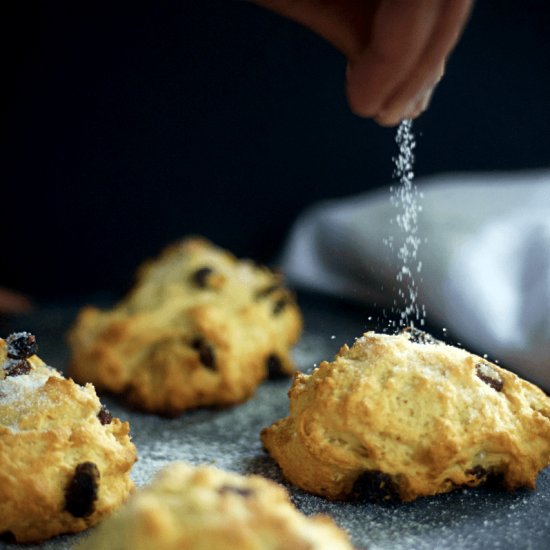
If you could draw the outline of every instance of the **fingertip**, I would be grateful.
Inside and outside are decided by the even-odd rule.
[[[416,119],[423,113],[426,111],[430,104],[434,89],[433,88],[425,94],[400,112],[383,110],[376,114],[374,120],[380,125],[384,127],[392,127],[396,126],[406,119]]]
[[[382,111],[373,117],[374,121],[380,126],[388,128],[395,127],[400,124],[400,122],[406,117],[400,118],[402,117],[396,117],[388,115],[386,112]]]
[[[381,103],[380,94],[372,89],[371,82],[368,74],[364,75],[365,71],[362,63],[354,63],[348,62],[346,69],[346,93],[348,104],[352,112],[356,115],[365,118],[371,118],[375,116],[380,107]]]
[[[444,64],[441,64],[428,81],[420,91],[409,90],[399,91],[389,99],[385,99],[371,87],[367,90],[365,86],[365,80],[358,76],[356,68],[349,63],[346,68],[346,91],[349,107],[354,114],[363,118],[372,118],[380,125],[386,127],[392,127],[397,125],[404,119],[417,117],[428,108],[434,91],[444,73]]]
[[[402,105],[395,104],[391,104],[387,107],[381,109],[374,117],[375,121],[380,125],[386,127],[393,127],[399,125],[403,119],[413,118],[417,110],[417,103],[416,101],[403,107]]]
[[[398,124],[401,120],[409,118],[413,119],[418,117],[429,107],[434,91],[441,79],[444,72],[444,65],[441,65],[435,73],[431,77],[426,79],[426,83],[422,86],[417,84],[415,91],[415,87],[402,89],[386,103],[382,107],[377,115],[377,120],[385,121],[385,125],[393,125]]]

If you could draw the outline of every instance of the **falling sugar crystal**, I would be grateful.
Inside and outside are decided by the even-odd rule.
[[[398,180],[398,184],[391,186],[391,203],[397,210],[395,221],[400,234],[386,239],[386,244],[397,251],[397,257],[400,262],[400,267],[396,275],[398,286],[396,299],[394,303],[400,314],[400,326],[409,326],[414,327],[416,322],[423,327],[426,314],[424,305],[418,303],[418,289],[416,277],[420,274],[422,263],[417,257],[421,239],[418,234],[418,216],[422,209],[418,189],[414,182],[414,150],[416,145],[412,128],[412,120],[406,119],[399,125],[395,139],[399,150],[398,154],[394,159],[394,177]]]

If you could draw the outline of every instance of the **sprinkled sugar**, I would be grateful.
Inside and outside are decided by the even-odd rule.
[[[406,119],[399,125],[395,139],[399,150],[398,154],[394,159],[394,177],[400,182],[390,188],[391,193],[390,201],[397,211],[394,221],[399,229],[398,235],[385,241],[391,249],[397,248],[397,257],[400,261],[400,267],[396,275],[398,285],[397,296],[394,303],[400,314],[399,325],[414,327],[416,321],[423,327],[426,315],[425,306],[418,303],[418,289],[416,276],[421,272],[422,264],[418,259],[418,252],[421,240],[418,234],[418,216],[422,209],[419,203],[420,196],[417,186],[413,183],[414,177],[414,151],[416,144],[412,128],[412,120]]]
[[[27,397],[28,393],[33,393],[43,386],[52,375],[51,373],[45,372],[38,374],[17,376],[4,378],[0,384],[1,393],[0,394],[0,401],[2,404],[6,404],[17,401],[24,401]]]

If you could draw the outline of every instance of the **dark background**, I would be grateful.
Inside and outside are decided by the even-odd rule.
[[[1,128],[1,237],[0,284],[26,292],[38,299],[70,296],[104,289],[119,291],[126,287],[137,265],[169,242],[187,234],[202,234],[239,255],[266,262],[275,258],[296,215],[312,202],[387,186],[391,178],[395,131],[356,117],[348,109],[343,88],[345,60],[324,41],[302,27],[246,2],[226,0],[133,3],[103,2],[4,2],[0,9],[3,61]],[[415,125],[418,175],[452,171],[515,169],[550,165],[550,3],[546,0],[479,0],[430,108]]]

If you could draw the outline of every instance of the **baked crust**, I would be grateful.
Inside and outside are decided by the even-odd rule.
[[[138,490],[118,513],[107,520],[80,545],[78,549],[141,550],[217,549],[262,550],[278,549],[311,550],[352,550],[351,546],[344,531],[338,528],[329,517],[320,515],[309,518],[300,513],[291,503],[285,490],[273,482],[258,476],[243,476],[204,466],[194,467],[181,463],[172,463],[158,474],[151,485]]]
[[[111,416],[101,404],[92,385],[80,386],[45,364],[36,354],[18,358],[9,357],[9,347],[4,339],[0,339],[0,450],[0,532],[4,539],[20,542],[37,542],[59,534],[79,532],[96,523],[116,509],[127,497],[134,486],[128,474],[136,459],[136,450],[129,437],[129,424]]]
[[[534,488],[538,472],[550,463],[550,400],[539,388],[485,359],[435,340],[424,333],[405,332],[394,336],[367,332],[350,347],[344,345],[331,363],[325,361],[310,375],[296,374],[290,393],[290,415],[262,431],[261,438],[266,449],[279,464],[287,479],[304,490],[332,499],[402,500],[411,501],[418,497],[447,492],[459,486],[476,486],[490,478],[499,477],[508,489],[523,487]]]
[[[167,248],[156,260],[147,262],[140,268],[136,284],[127,297],[109,312],[88,306],[80,314],[69,336],[72,351],[71,374],[76,380],[93,382],[96,388],[122,394],[134,407],[173,417],[186,409],[202,406],[235,404],[249,398],[270,370],[289,375],[293,370],[290,348],[301,334],[302,319],[291,293],[283,287],[281,276],[245,260],[238,260],[229,253],[200,238],[188,238]]]

